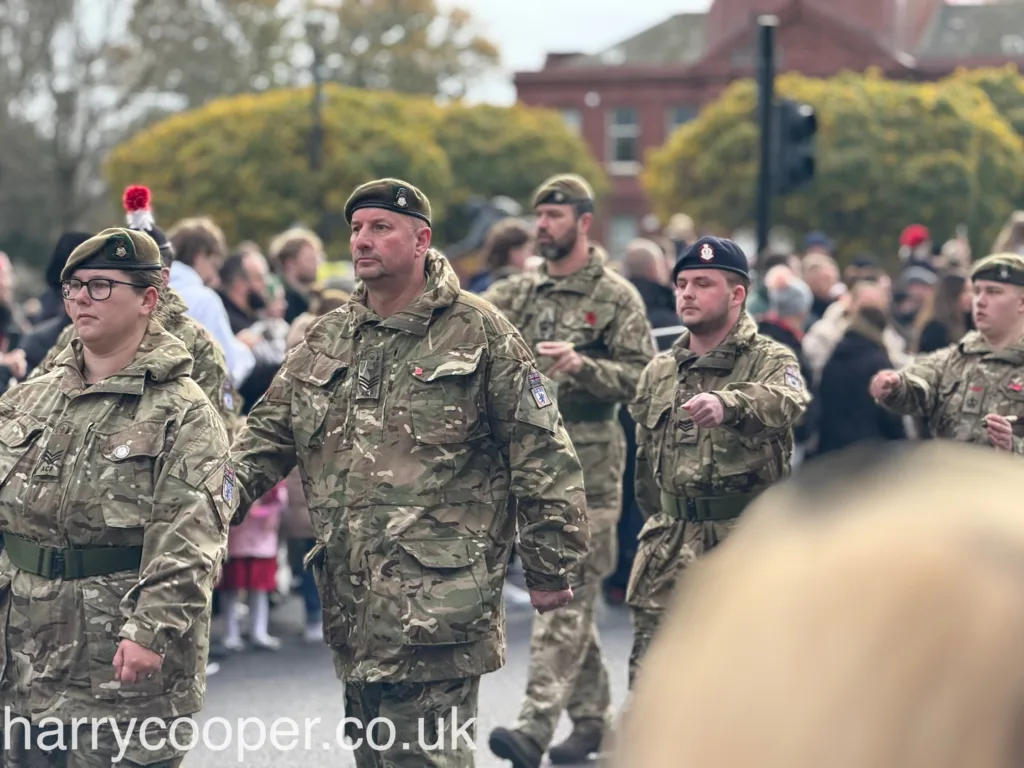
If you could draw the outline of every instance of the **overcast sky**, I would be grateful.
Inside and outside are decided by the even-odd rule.
[[[710,0],[514,0],[439,0],[442,6],[458,5],[471,11],[479,23],[480,29],[498,45],[503,57],[502,72],[477,86],[470,95],[475,100],[511,105],[516,100],[511,75],[516,71],[541,69],[547,52],[576,52],[593,53],[658,23],[677,13],[704,11],[710,6]]]

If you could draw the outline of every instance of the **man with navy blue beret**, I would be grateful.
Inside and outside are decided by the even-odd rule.
[[[673,270],[677,313],[686,329],[670,349],[656,356],[643,370],[630,411],[637,424],[636,501],[645,519],[626,596],[634,617],[634,644],[629,663],[632,688],[642,657],[653,638],[679,579],[689,564],[724,540],[747,505],[761,492],[790,473],[794,428],[811,400],[795,354],[784,345],[758,333],[756,323],[745,307],[750,284],[747,257],[735,242],[705,236],[683,250]]]

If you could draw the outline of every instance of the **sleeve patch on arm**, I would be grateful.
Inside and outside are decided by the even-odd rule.
[[[786,366],[784,374],[786,386],[796,389],[802,389],[804,385],[798,370],[792,366]]]
[[[550,407],[553,403],[548,395],[540,373],[536,371],[531,371],[528,376],[528,384],[532,397],[538,408],[545,408]]]
[[[236,478],[234,470],[230,467],[226,465],[224,472],[222,490],[222,497],[224,501],[229,504],[233,502]]]

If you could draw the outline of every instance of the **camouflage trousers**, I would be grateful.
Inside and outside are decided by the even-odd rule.
[[[670,608],[679,578],[691,563],[723,542],[735,525],[736,520],[716,522],[682,522],[659,515],[651,518],[639,534],[638,549],[628,585],[626,599],[633,611],[634,638],[629,660],[629,689],[633,688],[643,658],[652,642],[664,614]]]
[[[476,738],[476,722],[480,676],[423,683],[345,683],[345,716],[358,721],[359,725],[347,722],[345,734],[356,746],[354,753],[357,768],[473,768],[475,764]],[[368,731],[368,724],[379,718],[378,722]]]
[[[611,726],[612,714],[609,680],[599,641],[595,612],[602,588],[602,581],[614,570],[618,555],[616,526],[591,533],[591,550],[584,565],[583,582],[568,606],[533,617],[530,661],[526,691],[515,728],[531,738],[543,751],[547,749],[554,735],[562,712],[567,711],[575,730],[604,732]]]
[[[197,736],[191,720],[183,718],[164,728],[157,728],[147,723],[144,733],[140,733],[145,719],[141,718],[132,724],[119,724],[117,730],[126,743],[124,747],[119,744],[117,736],[109,724],[97,722],[95,739],[91,722],[59,729],[55,725],[27,726],[24,720],[11,713],[10,722],[9,743],[4,743],[0,763],[1,768],[110,768],[114,766],[129,768],[176,768],[180,766],[190,746]],[[0,742],[6,739],[0,730]]]

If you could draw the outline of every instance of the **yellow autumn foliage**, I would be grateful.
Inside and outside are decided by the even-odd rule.
[[[837,240],[841,261],[869,251],[886,261],[894,259],[901,230],[910,223],[924,223],[938,240],[953,237],[958,223],[967,223],[974,252],[983,254],[1024,191],[1024,142],[982,89],[963,76],[926,84],[889,81],[873,71],[865,74],[847,73],[824,81],[790,73],[776,79],[777,97],[800,100],[814,106],[818,119],[815,180],[800,192],[772,202],[772,223],[801,233],[818,228]],[[724,233],[755,224],[759,149],[756,84],[750,80],[736,81],[696,119],[677,130],[663,146],[648,153],[643,182],[661,217],[683,210],[708,227]]]

